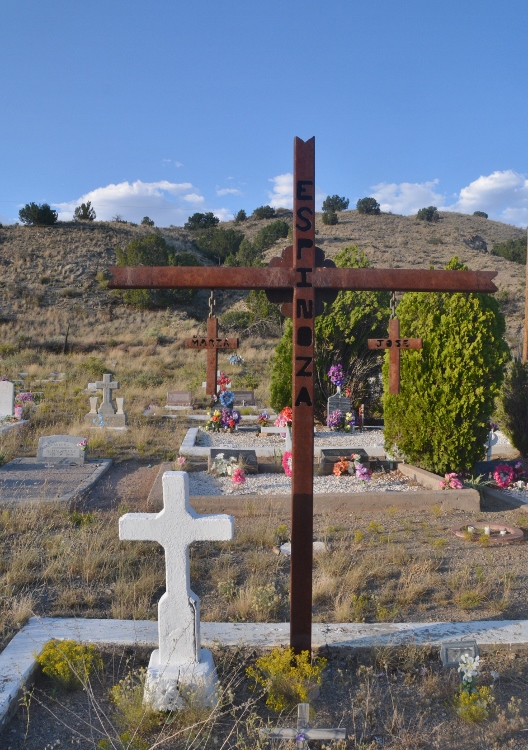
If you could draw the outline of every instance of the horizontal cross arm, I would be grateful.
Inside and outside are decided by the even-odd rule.
[[[421,349],[423,344],[423,343],[421,338],[407,338],[385,339],[368,339],[368,349],[388,349],[392,348],[401,349]]]
[[[465,271],[406,269],[354,268],[333,268],[319,267],[306,273],[303,283],[307,282],[318,288],[341,290],[443,292],[494,292],[498,289],[492,281],[497,273],[493,271]],[[109,284],[111,289],[156,288],[237,289],[291,289],[298,279],[292,269],[277,267],[250,268],[240,267],[169,267],[111,267],[109,271],[112,277]]]
[[[235,349],[239,348],[239,342],[238,338],[215,338],[198,337],[185,340],[185,347],[193,349],[222,349],[226,348],[231,349]]]
[[[347,732],[346,728],[323,729],[312,728],[308,729],[282,728],[284,729],[270,729],[264,728],[260,731],[270,739],[296,739],[301,733],[306,740],[318,740],[322,739],[347,740]]]

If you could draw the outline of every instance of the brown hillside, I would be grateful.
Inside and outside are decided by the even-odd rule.
[[[60,338],[70,322],[70,342],[103,343],[109,338],[120,340],[126,332],[127,338],[145,337],[145,330],[169,327],[176,336],[198,326],[192,319],[193,312],[200,318],[204,315],[205,292],[195,298],[194,308],[174,311],[138,312],[126,307],[117,296],[105,290],[102,272],[115,262],[115,248],[155,230],[123,223],[88,222],[83,223],[64,223],[51,227],[6,226],[0,229],[0,262],[2,277],[0,292],[1,344],[31,340],[35,343]],[[360,215],[356,210],[339,213],[339,224],[332,226],[323,225],[320,213],[317,217],[318,244],[330,258],[347,245],[356,244],[365,251],[373,265],[378,267],[441,268],[455,254],[473,270],[496,270],[501,305],[507,317],[509,343],[516,349],[521,341],[524,310],[524,267],[470,247],[466,243],[476,236],[483,239],[489,251],[495,243],[526,236],[523,230],[509,225],[463,214],[443,213],[438,223],[418,222],[415,217],[386,214],[375,216]],[[171,227],[158,230],[177,249],[192,250],[192,234],[181,228]],[[266,222],[249,219],[238,226],[251,239]],[[241,294],[225,294],[218,310],[223,311],[241,298]],[[278,254],[288,240],[282,240],[267,252],[268,257]],[[281,211],[279,217],[291,221],[291,211]]]

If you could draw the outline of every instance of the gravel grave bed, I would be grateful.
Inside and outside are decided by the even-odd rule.
[[[240,485],[233,484],[231,477],[217,477],[206,472],[191,472],[189,476],[190,495],[279,495],[291,493],[291,478],[283,474],[271,474],[247,475],[245,483]],[[417,491],[420,487],[414,481],[397,471],[382,473],[375,473],[370,481],[364,482],[350,475],[334,476],[314,476],[314,494],[337,493],[370,492],[400,492]]]
[[[237,432],[229,433],[219,432],[215,433],[200,429],[197,434],[196,445],[201,447],[250,448],[272,445],[284,445],[284,439],[279,434],[263,435],[257,435],[257,433]],[[314,433],[314,447],[384,447],[384,433],[382,429],[365,430],[352,433],[337,432],[322,428]]]

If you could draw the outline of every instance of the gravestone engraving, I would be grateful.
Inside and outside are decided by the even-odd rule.
[[[335,411],[339,410],[343,416],[351,411],[351,400],[345,396],[341,394],[336,393],[328,398],[327,405],[327,415],[329,415]]]
[[[235,397],[234,406],[255,406],[255,400],[254,391],[250,390],[243,390],[241,391],[233,391]]]
[[[188,409],[192,407],[192,395],[191,391],[185,391],[173,390],[167,392],[166,408],[181,409]]]
[[[217,455],[223,454],[225,460],[227,461],[232,458],[240,464],[246,473],[251,474],[258,474],[258,464],[255,450],[241,450],[237,448],[212,448],[209,453],[208,466],[208,470],[210,471]]]
[[[216,679],[216,672],[211,652],[200,647],[200,614],[199,599],[190,588],[190,576],[189,545],[197,541],[232,539],[234,531],[233,518],[227,515],[199,515],[190,507],[188,477],[185,472],[167,472],[162,476],[164,509],[157,514],[145,513],[133,513],[124,515],[119,521],[119,538],[123,540],[142,540],[155,541],[164,547],[166,563],[166,591],[158,603],[158,618],[159,648],[152,653],[148,669],[145,690],[145,699],[157,710],[167,711],[178,708],[182,702],[179,691],[182,686],[191,687],[199,693],[203,702],[215,703],[214,690]]]
[[[0,419],[1,419],[7,416],[13,416],[14,412],[14,384],[10,381],[4,380],[6,381],[0,381]]]
[[[50,462],[54,460],[60,461],[66,459],[74,465],[80,465],[84,463],[85,457],[85,452],[80,444],[84,438],[67,435],[53,435],[39,438],[37,454],[37,461],[41,461]]]

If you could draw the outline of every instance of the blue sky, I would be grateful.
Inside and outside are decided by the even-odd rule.
[[[527,60],[528,3],[524,0],[440,0],[434,4],[416,0],[320,1],[164,0],[94,0],[90,2],[15,0],[0,7],[0,222],[17,221],[19,207],[30,201],[50,203],[67,220],[81,200],[91,199],[100,220],[118,215],[135,222],[148,214],[158,225],[181,224],[195,211],[212,211],[224,219],[243,207],[248,213],[261,204],[291,206],[292,137],[316,137],[317,193],[348,196],[352,207],[359,198],[374,194],[384,209],[409,215],[426,204],[469,213],[484,209],[492,218],[525,227],[528,223]]]

